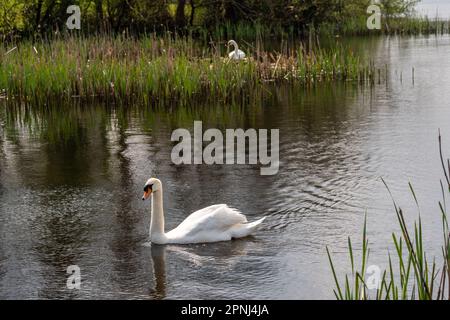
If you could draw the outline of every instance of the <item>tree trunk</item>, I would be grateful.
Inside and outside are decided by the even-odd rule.
[[[235,7],[234,1],[228,1],[224,3],[225,9],[224,17],[226,21],[228,21],[234,24],[237,23],[238,19],[238,15],[237,11]]]
[[[36,30],[38,30],[39,32],[40,26],[41,14],[43,2],[43,0],[39,0],[37,6],[36,11],[35,26]]]
[[[192,26],[193,26],[195,11],[195,5],[194,0],[190,0],[191,11],[189,24]]]
[[[186,0],[178,0],[178,3],[176,11],[175,22],[176,26],[180,28],[184,28],[186,25],[185,10]]]
[[[99,27],[102,31],[104,28],[104,22],[102,0],[96,0],[95,5],[96,3],[96,13]]]
[[[115,24],[113,28],[116,33],[120,32],[120,31],[123,25],[124,26],[126,30],[126,25],[129,21],[123,21],[126,22],[122,24],[123,20],[129,17],[129,4],[127,0],[122,0],[118,5],[117,10],[118,8],[119,13],[115,22]]]

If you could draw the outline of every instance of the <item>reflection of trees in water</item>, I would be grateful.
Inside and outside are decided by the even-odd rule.
[[[19,176],[23,176],[21,180],[25,182],[31,181],[24,178],[30,171],[35,171],[34,179],[42,177],[43,181],[32,181],[36,184],[40,182],[45,186],[52,185],[77,185],[84,184],[98,174],[99,164],[95,161],[104,157],[102,150],[104,142],[99,131],[106,118],[106,110],[86,107],[75,104],[68,106],[63,104],[45,107],[18,105],[9,105],[5,107],[6,116],[5,131],[4,137],[10,146],[6,155],[11,161],[11,167]]]
[[[134,202],[136,202],[138,197],[131,192],[124,192],[119,196],[114,198],[115,206],[114,204],[115,211],[113,217],[113,231],[111,242],[111,249],[115,259],[113,267],[114,272],[123,278],[128,274],[134,274],[140,271],[138,267],[140,263],[139,259],[132,253],[139,244],[139,239],[135,234],[136,226],[139,221],[131,205]],[[118,122],[116,141],[109,140],[110,144],[116,144],[117,153],[110,156],[110,160],[115,161],[114,170],[108,170],[110,175],[116,183],[115,188],[122,190],[133,190],[132,172],[130,166],[131,159],[123,155],[128,147],[126,129],[127,131],[127,125],[121,121]],[[125,291],[129,290],[129,286],[124,280],[117,283],[121,291]],[[104,130],[104,136],[108,132]]]
[[[0,298],[1,300],[4,291],[2,289],[4,276],[6,273],[5,265],[7,257],[5,251],[5,247],[4,249],[5,244],[4,241],[0,241]],[[3,218],[1,214],[0,217],[0,235],[4,235],[4,231],[3,228],[4,224],[2,220]],[[0,213],[3,212],[2,204],[1,200],[0,203]],[[1,199],[2,195],[0,190],[0,199]],[[1,180],[1,171],[0,173],[0,182]],[[0,185],[0,189],[1,191],[1,183]]]
[[[39,212],[31,224],[31,232],[34,239],[33,246],[33,252],[40,262],[41,266],[39,274],[42,278],[43,285],[39,288],[39,297],[46,298],[50,298],[55,297],[55,292],[60,292],[61,295],[68,298],[75,298],[80,293],[76,290],[65,290],[67,277],[70,276],[66,272],[68,266],[73,265],[79,265],[82,253],[82,249],[86,242],[90,227],[90,225],[77,205],[78,197],[75,190],[70,190],[65,194],[58,192],[46,194],[42,194],[35,198],[35,204]]]
[[[24,266],[22,277],[25,281],[37,281],[39,297],[50,298],[60,295],[64,296],[76,297],[79,292],[66,290],[67,270],[68,265],[79,264],[84,249],[88,242],[88,235],[91,230],[91,224],[87,217],[95,210],[92,202],[86,200],[93,195],[82,186],[88,184],[96,185],[97,179],[98,162],[102,157],[101,145],[104,145],[95,129],[102,120],[93,113],[83,114],[82,110],[76,106],[71,109],[34,108],[29,106],[8,106],[5,110],[7,117],[4,134],[1,138],[6,140],[10,147],[6,152],[7,162],[0,161],[0,172],[8,169],[8,181],[13,192],[8,196],[26,195],[23,208],[30,212],[24,213],[26,221],[19,227],[31,235],[31,259],[37,258],[39,262],[30,272],[29,266]]]
[[[205,127],[244,127],[259,124],[262,116],[259,104],[248,107],[236,105],[226,108],[219,106],[182,107],[170,110],[133,107],[112,109],[99,105],[51,105],[45,108],[17,106],[6,107],[5,129],[0,139],[0,147],[6,141],[13,148],[1,148],[10,162],[5,164],[0,154],[0,174],[3,179],[4,170],[11,166],[15,170],[8,172],[8,179],[13,178],[18,192],[25,190],[30,196],[25,204],[32,209],[29,228],[33,236],[31,243],[32,259],[38,259],[39,280],[39,294],[43,297],[67,296],[76,297],[86,293],[65,290],[67,265],[80,264],[83,279],[96,282],[92,285],[103,285],[102,281],[113,281],[112,291],[130,292],[130,281],[136,280],[149,262],[143,260],[137,248],[142,242],[141,229],[144,215],[148,216],[148,207],[137,215],[135,202],[140,198],[135,192],[136,184],[140,186],[155,167],[162,178],[169,186],[167,195],[172,201],[168,202],[168,212],[175,209],[170,218],[171,224],[177,224],[193,211],[200,209],[197,204],[213,201],[221,202],[233,199],[235,204],[252,202],[241,198],[251,195],[242,190],[251,190],[255,184],[263,184],[259,175],[252,178],[247,174],[236,181],[236,175],[226,176],[231,169],[224,166],[218,171],[216,167],[207,167],[197,170],[190,166],[178,167],[172,166],[170,160],[170,134],[173,129],[184,126],[191,127],[194,120],[205,120]],[[215,246],[217,253],[201,246],[177,247],[165,249],[152,249],[155,286],[153,296],[158,299],[166,297],[165,250],[188,266],[199,266],[210,263],[211,259],[223,259],[222,267],[232,264],[240,254],[240,242]],[[209,194],[202,189],[203,180],[209,179],[216,172],[217,183]],[[100,261],[109,254],[114,255],[103,263],[101,280],[90,275]],[[244,213],[262,213],[264,208],[241,208]],[[152,162],[152,170],[142,167]],[[137,140],[129,140],[130,136],[139,136]],[[106,205],[112,210],[105,210],[102,205]]]
[[[5,140],[4,133],[4,128],[3,119],[4,115],[2,111],[0,110],[0,198],[1,200],[4,192],[4,184],[5,176],[4,178],[5,165],[4,160],[5,162],[4,138]],[[3,201],[0,201],[0,212],[2,212],[2,205]],[[0,214],[0,229],[2,224],[4,223],[1,223],[2,216]],[[0,109],[4,107],[1,103],[0,105]]]

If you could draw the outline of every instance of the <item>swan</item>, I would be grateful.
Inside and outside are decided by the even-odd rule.
[[[146,200],[151,196],[152,202],[151,209],[150,242],[157,244],[180,244],[203,243],[226,241],[236,238],[246,237],[256,230],[259,225],[265,220],[265,217],[254,222],[248,223],[246,217],[235,209],[231,208],[224,204],[219,204],[210,206],[197,211],[188,216],[179,226],[169,232],[165,233],[164,228],[163,195],[162,182],[156,178],[150,178],[145,185],[142,200]]]
[[[241,60],[245,59],[246,55],[243,51],[238,48],[238,44],[233,40],[229,40],[228,45],[228,46],[232,45],[234,47],[234,51],[231,51],[228,55],[230,59],[237,60]]]

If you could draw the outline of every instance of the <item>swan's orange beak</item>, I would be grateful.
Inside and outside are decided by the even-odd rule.
[[[149,197],[152,191],[150,188],[148,190],[144,192],[142,199],[144,201]]]

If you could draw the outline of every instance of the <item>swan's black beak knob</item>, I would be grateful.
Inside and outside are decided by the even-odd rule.
[[[143,202],[144,201],[150,196],[151,192],[152,192],[150,188],[146,188],[146,191],[145,189],[144,193],[142,197]]]

